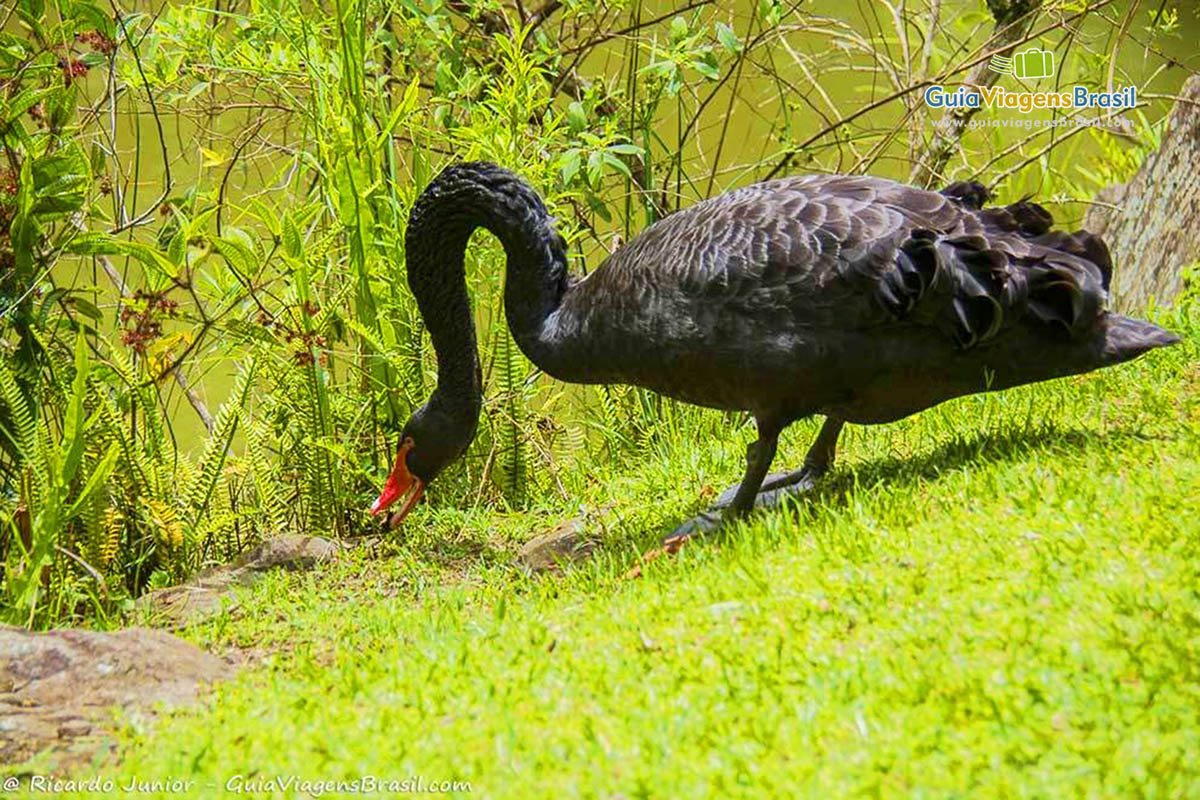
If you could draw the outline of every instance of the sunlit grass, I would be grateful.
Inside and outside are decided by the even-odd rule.
[[[680,517],[694,511],[705,485],[719,490],[738,477],[747,428],[715,442],[666,441],[639,463],[601,465],[600,478],[570,485],[578,503],[614,502],[615,517],[595,558],[556,577],[526,576],[512,561],[515,544],[572,512],[565,502],[524,515],[490,515],[487,510],[424,512],[395,541],[310,575],[274,577],[248,594],[241,612],[188,632],[189,637],[216,650],[251,649],[260,660],[206,706],[129,739],[116,773],[191,777],[201,789],[243,774],[346,780],[361,775],[467,780],[477,797],[895,796],[1046,797],[1193,797],[1200,793],[1200,398],[1200,338],[1193,323],[1184,345],[1094,376],[955,402],[892,426],[848,431],[835,473],[809,503],[756,517],[724,538],[651,565],[644,580],[622,581],[619,576]],[[798,463],[816,426],[807,423],[788,436],[779,463]]]

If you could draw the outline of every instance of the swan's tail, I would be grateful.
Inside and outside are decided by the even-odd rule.
[[[1153,349],[1179,343],[1181,338],[1173,333],[1148,322],[1110,313],[1106,315],[1103,357],[1106,365],[1116,364],[1134,359]]]

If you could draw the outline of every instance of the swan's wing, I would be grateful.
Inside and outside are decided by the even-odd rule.
[[[597,327],[613,326],[613,333],[643,338],[646,342],[707,347],[747,337],[789,337],[821,330],[850,330],[900,323],[934,327],[965,348],[987,339],[1027,315],[1078,333],[1095,319],[1103,305],[1110,266],[1104,245],[1094,235],[1051,232],[1049,213],[1032,203],[981,210],[987,193],[978,184],[956,184],[941,194],[867,176],[809,176],[765,183],[730,192],[670,216],[652,226],[609,259],[565,300],[569,314],[573,305]]]

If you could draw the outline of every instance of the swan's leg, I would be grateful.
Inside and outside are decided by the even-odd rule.
[[[744,515],[754,508],[775,505],[787,495],[810,490],[819,478],[829,470],[834,461],[837,441],[844,423],[840,419],[827,418],[806,457],[802,468],[790,473],[766,476],[774,457],[780,428],[767,429],[760,423],[760,440],[747,447],[747,467],[742,482],[723,493],[712,507],[680,525],[665,538],[661,547],[643,555],[643,563],[656,557],[675,553],[690,539],[708,534],[718,529],[724,521]],[[642,574],[642,564],[625,573],[627,578],[636,578]]]
[[[759,440],[747,447],[745,472],[742,481],[733,492],[733,496],[724,503],[716,505],[680,525],[664,539],[663,547],[670,550],[675,549],[684,541],[694,536],[710,533],[719,528],[724,521],[745,515],[755,507],[757,497],[775,455],[780,428],[773,426],[766,426],[759,422]]]
[[[837,440],[845,423],[840,419],[827,418],[810,448],[800,469],[787,473],[777,473],[766,476],[755,498],[754,507],[773,507],[787,496],[805,492],[814,488],[818,479],[828,472],[835,460]],[[732,503],[741,484],[730,487],[721,494],[709,511],[723,509]]]
[[[735,517],[745,515],[754,508],[756,498],[775,456],[778,440],[778,431],[767,435],[760,430],[760,439],[747,448],[747,461],[745,473],[732,501],[725,511],[725,515]]]
[[[789,473],[765,474],[774,456],[778,433],[769,438],[769,451],[762,445],[768,438],[764,436],[747,448],[747,469],[742,481],[721,494],[713,506],[681,524],[664,539],[664,546],[668,546],[673,542],[713,532],[726,520],[746,513],[753,508],[775,506],[787,496],[811,490],[819,478],[829,470],[834,462],[837,441],[844,423],[841,419],[827,418],[810,449],[801,468]]]

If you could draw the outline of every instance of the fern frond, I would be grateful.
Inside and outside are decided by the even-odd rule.
[[[80,524],[77,528],[74,543],[74,548],[84,560],[92,564],[98,564],[104,538],[103,521],[103,509],[107,502],[103,492],[95,492],[85,505],[80,515]]]
[[[156,536],[156,540],[174,551],[182,547],[185,542],[185,535],[184,528],[173,507],[166,503],[154,498],[142,498],[142,505],[153,528]]]
[[[193,529],[198,527],[198,523],[207,511],[220,477],[243,409],[247,400],[257,364],[255,356],[246,367],[239,372],[229,399],[220,409],[214,421],[213,431],[208,440],[195,477],[184,495]]]
[[[510,506],[518,507],[524,503],[528,478],[527,469],[528,465],[527,448],[523,431],[525,412],[525,395],[520,354],[508,330],[498,330],[495,354],[496,372],[501,408],[495,435],[499,446],[498,475],[505,498]]]
[[[152,482],[157,473],[157,465],[151,462],[131,438],[123,421],[123,417],[114,400],[108,393],[101,392],[100,415],[100,423],[106,436],[119,444],[121,451],[119,468],[113,473],[130,498],[146,494],[160,495],[156,482]]]
[[[272,531],[278,533],[286,529],[288,512],[280,492],[277,487],[282,481],[272,468],[272,462],[269,457],[270,449],[268,438],[268,431],[264,423],[246,413],[244,421],[251,476],[258,494],[261,509]]]
[[[36,409],[27,399],[16,377],[6,361],[0,361],[0,395],[8,412],[7,422],[0,430],[0,435],[5,436],[14,446],[19,457],[32,471],[39,486],[48,486],[49,482],[43,438],[38,429],[39,421]]]
[[[119,553],[124,530],[124,518],[117,508],[110,506],[104,511],[102,526],[102,537],[98,544],[95,562],[109,568],[115,562]]]
[[[313,530],[323,530],[328,526],[333,499],[329,484],[331,468],[327,451],[316,444],[325,437],[321,398],[321,387],[314,368],[310,367],[299,369],[300,377],[296,391],[296,397],[299,414],[303,427],[303,437],[299,446],[300,466],[303,473],[302,493],[306,514],[305,524]]]

